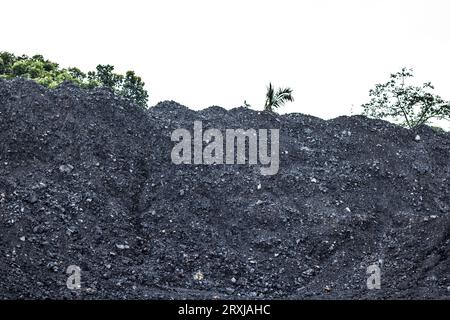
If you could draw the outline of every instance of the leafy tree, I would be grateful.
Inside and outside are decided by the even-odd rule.
[[[12,67],[12,72],[13,76],[19,77],[20,76],[25,76],[26,78],[35,79],[43,75],[44,71],[44,67],[43,63],[39,61],[27,60],[19,60],[14,63]]]
[[[120,94],[123,96],[132,100],[142,107],[146,106],[148,99],[148,94],[144,87],[145,84],[140,77],[135,75],[134,71],[127,71],[123,82]]]
[[[101,86],[101,83],[99,79],[98,81],[97,75],[95,71],[90,71],[87,73],[87,77],[85,78],[85,82],[82,86],[90,89]]]
[[[46,60],[41,56],[33,56],[31,59],[25,56],[21,56],[13,60],[12,65],[9,65],[7,70],[4,71],[2,76],[6,78],[21,77],[33,80],[42,85],[52,88],[57,86],[64,81],[77,81],[64,69],[59,69],[58,64]]]
[[[0,52],[0,74],[2,75],[6,75],[11,74],[11,70],[12,66],[17,59],[13,54],[6,52]]]
[[[266,100],[264,109],[267,111],[272,112],[276,109],[283,105],[288,101],[293,102],[294,100],[292,93],[294,91],[290,88],[279,88],[276,92],[275,90],[271,83],[270,82],[268,88],[267,86]]]
[[[96,69],[97,73],[92,73],[88,75],[92,83],[97,83],[101,86],[111,88],[115,92],[120,95],[133,101],[142,107],[146,107],[148,99],[148,92],[144,89],[145,84],[140,77],[136,76],[135,71],[127,71],[125,76],[114,73],[114,67],[111,65],[98,65]]]
[[[110,65],[98,65],[96,68],[97,71],[95,76],[96,78],[102,86],[112,88],[115,92],[119,91],[122,85],[123,80],[123,76],[118,74],[114,73],[114,66]]]
[[[19,57],[7,52],[0,52],[0,78],[8,78],[20,77],[33,80],[40,84],[50,88],[54,88],[66,81],[70,81],[83,88],[108,87],[117,94],[134,101],[139,106],[145,108],[148,100],[148,92],[144,89],[145,83],[132,71],[128,71],[125,76],[120,74],[114,73],[114,66],[110,65],[98,65],[95,71],[91,71],[86,74],[77,68],[60,68],[58,64],[45,59],[42,55],[35,55],[31,57],[24,55]]]
[[[430,81],[419,86],[407,84],[407,80],[413,77],[413,69],[402,68],[399,72],[390,75],[390,79],[386,83],[380,84],[376,84],[375,88],[369,91],[370,101],[362,105],[364,114],[371,117],[390,120],[401,124],[409,128],[414,128],[428,122],[432,119],[450,119],[450,102],[443,100],[440,96],[433,93],[434,88]]]

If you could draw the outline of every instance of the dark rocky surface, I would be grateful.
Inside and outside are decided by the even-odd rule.
[[[19,298],[87,299],[102,298],[122,299],[133,298],[317,298],[321,299],[450,298],[450,138],[448,133],[437,133],[427,127],[412,131],[388,123],[359,116],[341,117],[327,121],[299,114],[276,115],[239,108],[228,111],[216,106],[197,112],[172,102],[163,102],[145,112],[105,90],[85,91],[67,84],[51,91],[24,80],[0,81],[0,297],[4,299]],[[192,128],[194,120],[201,120],[205,128],[280,128],[280,171],[274,176],[262,176],[257,165],[173,165],[170,158],[172,131],[177,128]],[[376,262],[381,266],[381,290],[367,290],[366,267]],[[66,268],[76,264],[81,270],[81,290],[68,290]]]

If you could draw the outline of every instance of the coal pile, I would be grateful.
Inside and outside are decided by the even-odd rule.
[[[193,111],[174,102],[163,102],[145,111],[104,89],[83,90],[68,83],[50,91],[33,82],[18,79],[10,81],[0,80],[0,274],[0,298],[5,299],[19,298],[84,299],[155,299],[224,298],[337,299],[450,298],[450,135],[424,127],[411,131],[389,123],[360,116],[341,117],[328,121],[300,114],[278,115],[241,108],[227,110],[217,107]],[[171,160],[171,133],[178,128],[192,129],[194,121],[202,121],[204,128],[276,128],[280,129],[280,166],[277,175],[261,176],[258,165],[174,165]],[[381,289],[367,289],[367,267],[375,264],[381,269]],[[67,268],[72,265],[81,268],[81,289],[71,290],[67,286]]]

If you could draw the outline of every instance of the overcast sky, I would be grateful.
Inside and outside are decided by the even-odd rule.
[[[434,82],[437,93],[450,100],[450,0],[426,0],[354,0],[278,0],[274,1],[252,0],[170,0],[152,1],[146,0],[108,1],[82,0],[71,1],[49,0],[15,0],[2,2],[0,24],[0,49],[18,54],[41,54],[65,67],[76,66],[86,71],[94,69],[97,64],[114,64],[118,71],[135,70],[145,81],[150,94],[150,106],[162,100],[174,100],[193,109],[199,109],[214,105],[230,108],[242,105],[245,98],[255,109],[262,109],[266,87],[270,80],[275,86],[289,86],[294,89],[295,102],[287,105],[281,111],[306,113],[325,118],[329,118],[350,113],[354,104],[353,112],[358,112],[358,106],[367,100],[369,90],[375,83],[386,80],[388,75],[404,66],[415,68],[417,80]]]

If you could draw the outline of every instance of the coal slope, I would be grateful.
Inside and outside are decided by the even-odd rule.
[[[214,298],[342,299],[450,298],[450,136],[425,127],[412,131],[388,123],[359,116],[341,117],[327,121],[299,114],[277,115],[240,108],[230,110],[214,107],[195,112],[174,102],[163,102],[145,111],[103,89],[85,91],[69,84],[48,90],[32,82],[19,79],[0,82],[0,298],[103,299],[167,299]],[[178,128],[192,129],[195,120],[202,122],[204,128],[280,129],[280,168],[276,175],[262,176],[258,165],[174,165],[171,160],[171,132]],[[81,288],[69,290],[67,268],[72,265],[80,267]],[[367,268],[376,264],[380,271],[380,289],[369,290]]]

